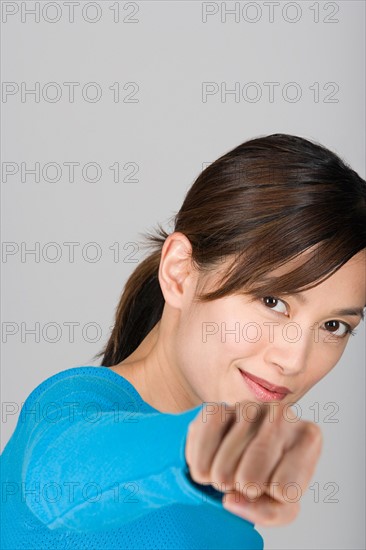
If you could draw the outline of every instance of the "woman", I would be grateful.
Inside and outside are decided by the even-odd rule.
[[[169,235],[159,226],[159,235],[147,236],[156,248],[129,277],[117,308],[114,329],[102,353],[101,367],[79,366],[49,377],[30,394],[22,409],[17,426],[1,457],[3,490],[2,548],[212,548],[263,549],[263,541],[253,524],[280,525],[293,521],[299,511],[299,499],[308,486],[321,451],[322,437],[317,425],[297,418],[291,406],[337,364],[353,331],[363,318],[365,304],[366,182],[335,154],[319,144],[293,135],[275,134],[246,141],[208,166],[192,185],[175,220],[175,230]],[[297,498],[283,490],[290,485],[297,490]]]

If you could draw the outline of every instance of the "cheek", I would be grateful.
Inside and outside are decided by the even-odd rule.
[[[218,301],[205,304],[200,304],[186,317],[181,317],[176,348],[181,366],[193,379],[207,382],[210,377],[219,377],[225,374],[228,369],[232,369],[235,360],[256,355],[268,344],[268,332],[261,330],[261,320],[258,314],[254,317],[249,308],[244,308],[223,299]]]

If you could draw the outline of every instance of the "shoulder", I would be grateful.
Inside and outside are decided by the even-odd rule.
[[[70,403],[89,404],[95,403],[104,410],[112,409],[114,404],[123,405],[127,408],[142,409],[145,403],[135,388],[129,381],[119,374],[110,370],[106,367],[88,366],[79,366],[66,369],[50,376],[37,385],[28,396],[23,405],[20,415],[29,414],[30,409],[40,407],[49,409],[53,406],[65,406]]]

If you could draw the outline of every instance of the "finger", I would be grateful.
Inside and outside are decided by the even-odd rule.
[[[297,516],[300,510],[300,504],[298,501],[292,502],[280,502],[271,498],[266,494],[262,495],[259,499],[254,500],[249,500],[240,492],[235,492],[231,493],[226,493],[223,498],[223,507],[232,513],[254,524],[265,526],[285,525],[293,521]]]
[[[216,452],[225,434],[230,428],[231,424],[235,421],[235,411],[230,408],[227,414],[223,414],[223,408],[225,404],[218,403],[206,404],[206,402],[199,415],[189,426],[189,462],[190,474],[193,479],[199,483],[211,482],[211,465]]]
[[[211,470],[212,479],[216,482],[220,482],[225,488],[223,491],[234,486],[235,479],[234,475],[238,464],[243,454],[256,433],[259,421],[249,421],[243,413],[243,406],[238,411],[235,421],[231,426],[229,431],[227,431],[213,459]]]
[[[270,480],[270,496],[275,499],[284,502],[295,498],[296,491],[301,496],[305,493],[315,470],[322,448],[322,444],[323,440],[320,428],[312,422],[304,421],[297,440],[294,445],[287,450],[276,468]]]
[[[262,422],[258,431],[255,435],[249,442],[237,465],[234,476],[236,482],[235,489],[241,491],[248,497],[254,497],[259,498],[263,493],[267,493],[271,496],[269,490],[268,483],[281,460],[288,447],[291,447],[299,436],[299,429],[298,425],[287,422],[283,414],[283,407],[277,407],[268,412]]]

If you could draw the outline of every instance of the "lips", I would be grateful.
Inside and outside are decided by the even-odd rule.
[[[274,385],[267,381],[258,377],[254,376],[254,375],[242,370],[243,369],[238,369],[242,372],[249,378],[255,382],[256,383],[269,390],[270,391],[285,395],[292,393],[287,387]]]

